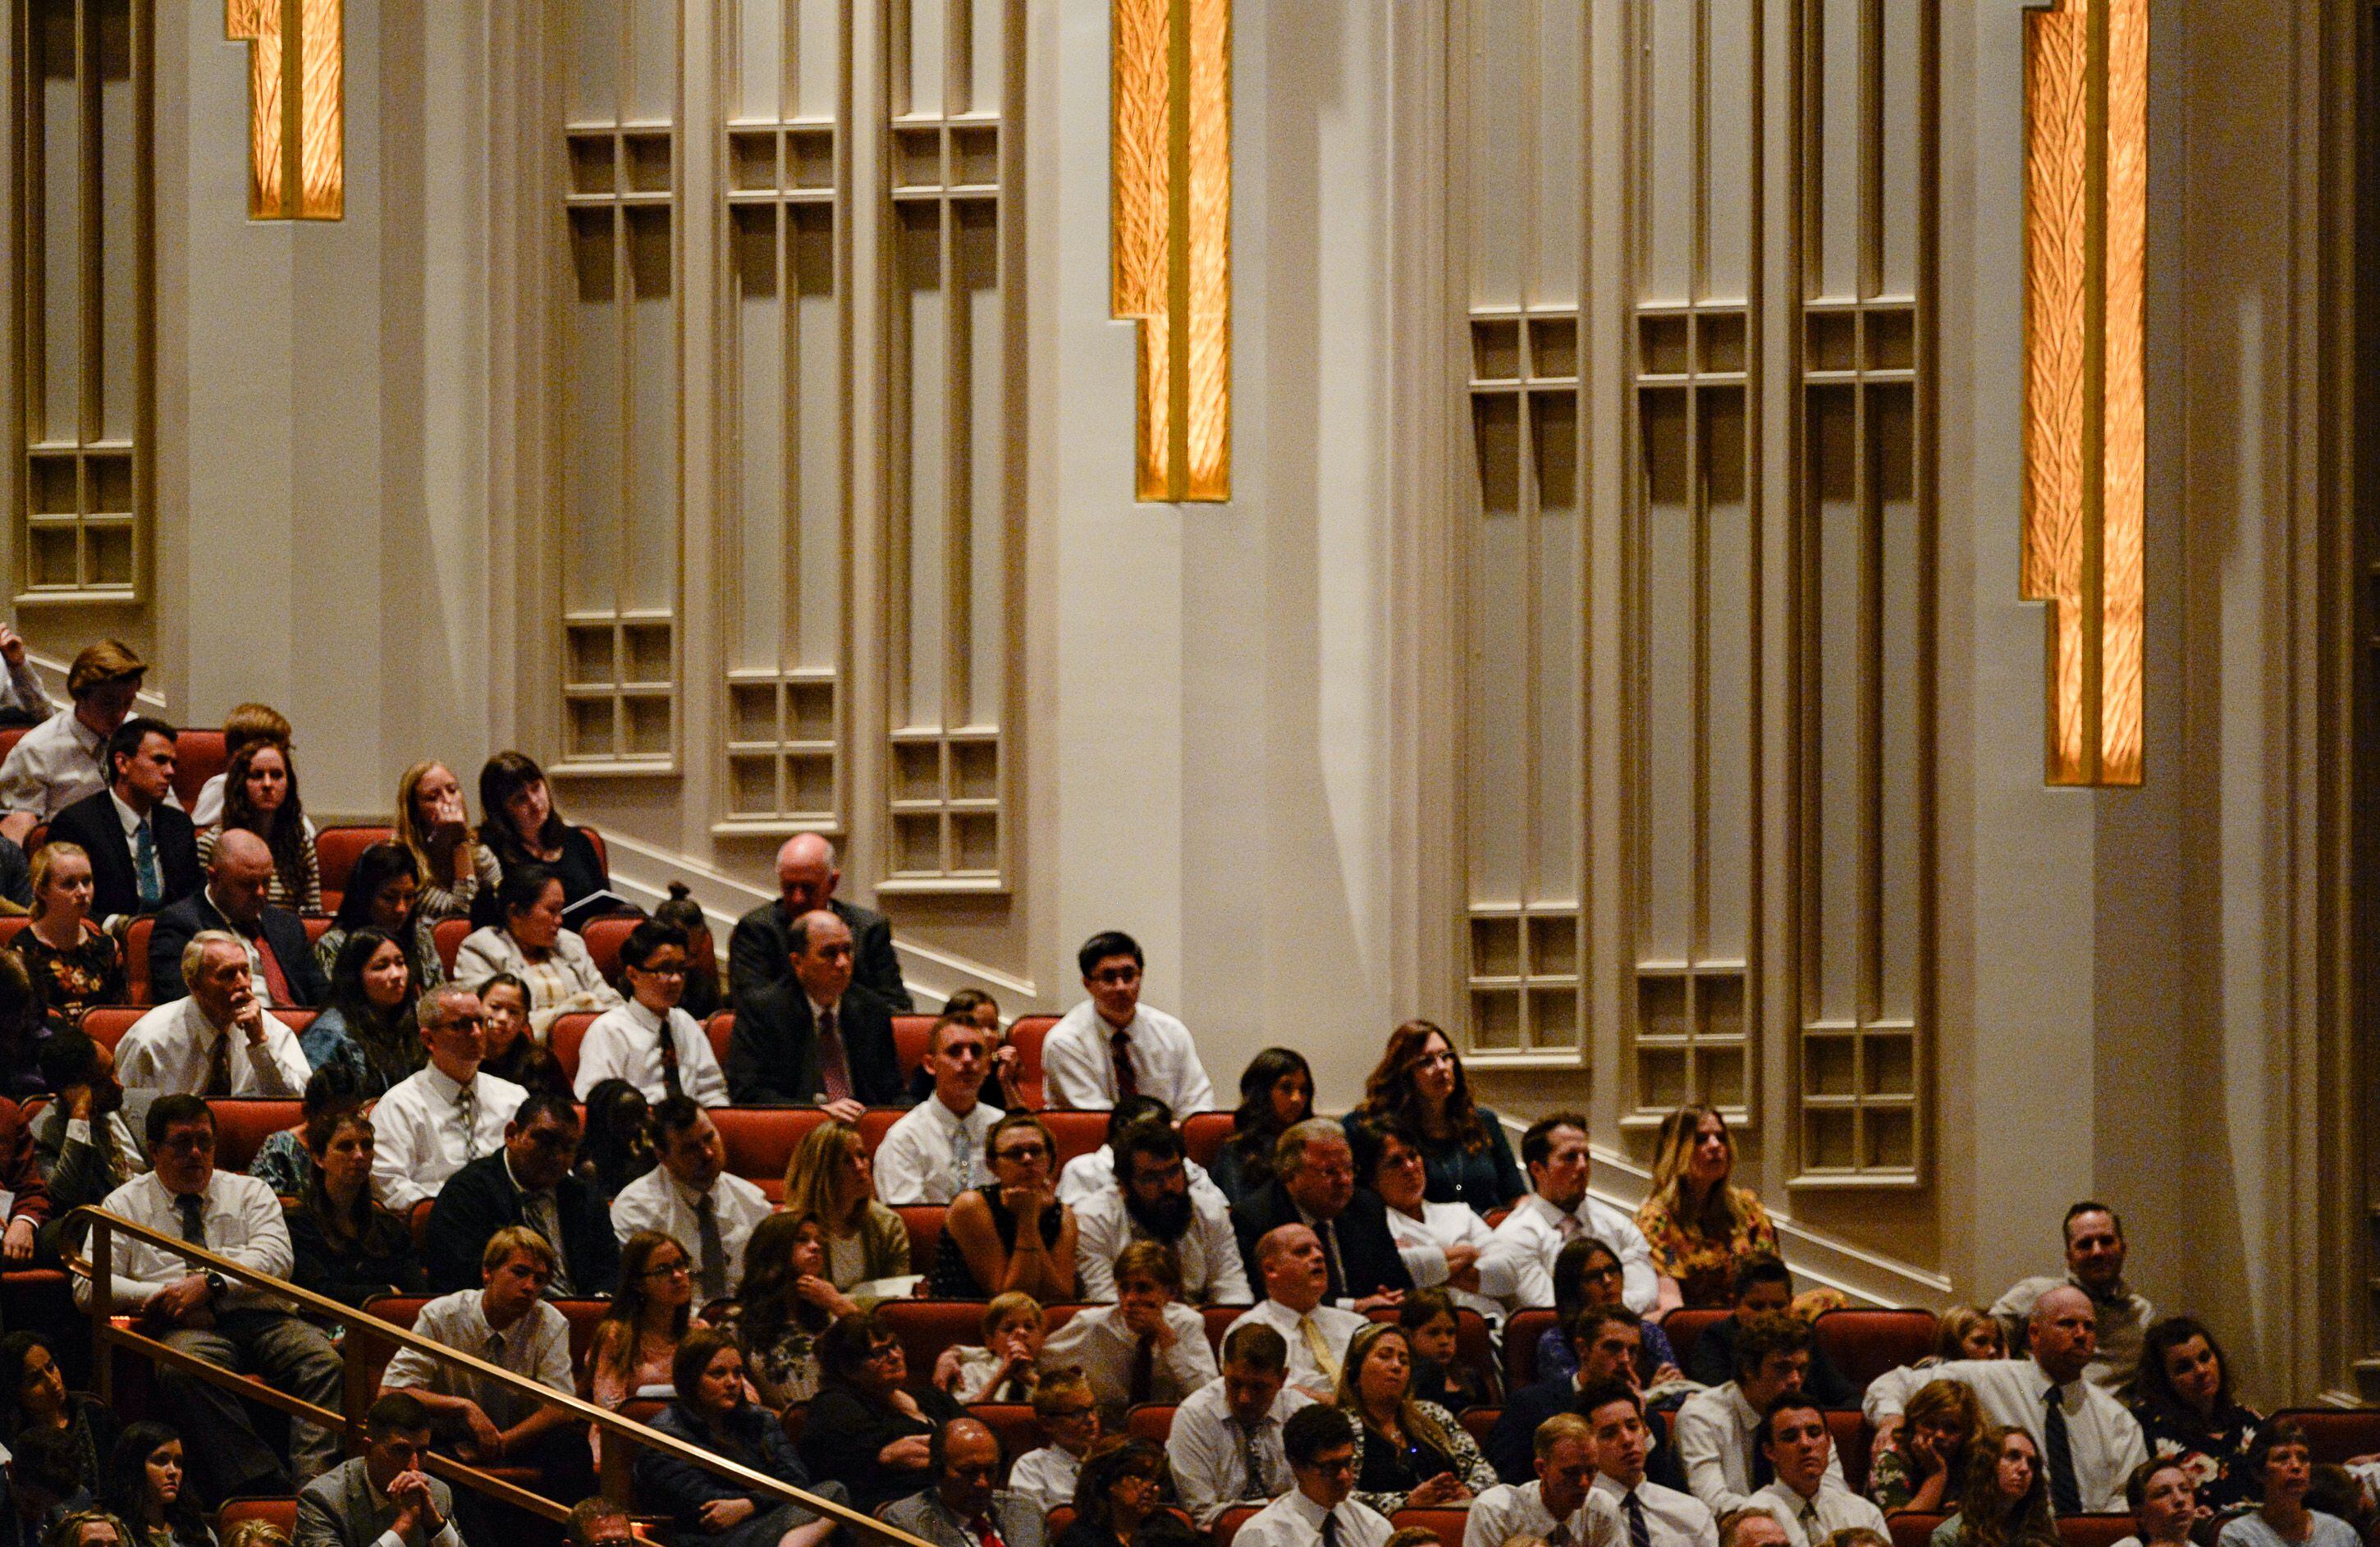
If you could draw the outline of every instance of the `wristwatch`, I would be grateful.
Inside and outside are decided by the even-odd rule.
[[[210,1269],[203,1273],[203,1280],[212,1297],[219,1299],[225,1294],[229,1286],[227,1282],[218,1271]]]

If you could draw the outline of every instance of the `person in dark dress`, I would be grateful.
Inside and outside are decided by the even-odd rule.
[[[319,1115],[309,1122],[304,1142],[314,1166],[299,1201],[284,1207],[295,1261],[290,1282],[358,1309],[375,1294],[420,1294],[428,1289],[427,1273],[416,1255],[409,1223],[380,1206],[371,1197],[370,1179],[375,1139],[369,1117],[358,1107]]]
[[[1495,1113],[1474,1104],[1458,1054],[1443,1031],[1430,1021],[1416,1019],[1402,1023],[1391,1035],[1380,1062],[1367,1078],[1364,1102],[1343,1120],[1351,1127],[1366,1118],[1399,1118],[1415,1135],[1423,1156],[1427,1179],[1424,1195],[1427,1201],[1466,1203],[1482,1215],[1511,1205],[1530,1190]]]
[[[1073,1523],[1053,1541],[1052,1547],[1131,1547],[1142,1524],[1161,1511],[1161,1483],[1165,1462],[1164,1453],[1154,1442],[1139,1437],[1119,1437],[1095,1444],[1082,1466],[1074,1500],[1076,1514]]]
[[[1257,1054],[1243,1071],[1239,1082],[1242,1100],[1234,1114],[1234,1132],[1220,1149],[1208,1173],[1234,1206],[1262,1191],[1273,1178],[1272,1157],[1281,1132],[1312,1116],[1313,1076],[1305,1056],[1293,1049],[1273,1046]]]
[[[891,1327],[870,1311],[839,1317],[819,1341],[823,1382],[808,1410],[799,1451],[814,1476],[842,1479],[851,1490],[855,1507],[870,1511],[922,1490],[930,1481],[930,1438],[940,1426],[966,1415],[963,1407],[928,1383],[912,1389],[902,1343]]]
[[[747,1398],[742,1353],[732,1339],[707,1328],[697,1328],[680,1341],[672,1367],[676,1398],[650,1422],[654,1429],[790,1486],[844,1502],[849,1497],[842,1482],[816,1481],[775,1416]],[[679,1542],[707,1542],[718,1547],[815,1547],[834,1529],[835,1521],[787,1500],[738,1488],[732,1479],[654,1449],[639,1447],[634,1470],[640,1493],[656,1510],[674,1517]]]
[[[1076,1222],[1073,1211],[1057,1200],[1054,1180],[1056,1141],[1045,1123],[1030,1113],[1011,1113],[993,1125],[986,1144],[996,1185],[962,1193],[950,1207],[930,1276],[932,1292],[942,1297],[985,1299],[1008,1291],[1022,1291],[1046,1305],[1075,1299]]]
[[[611,889],[607,870],[587,834],[565,822],[555,807],[543,771],[534,761],[516,751],[504,751],[488,760],[479,777],[481,822],[478,835],[504,872],[525,865],[541,865],[564,884],[565,909],[594,894]],[[502,923],[492,887],[482,887],[474,902],[472,920],[482,928]]]
[[[2198,1482],[2197,1500],[2218,1515],[2256,1502],[2260,1480],[2248,1463],[2249,1452],[2265,1419],[2234,1397],[2228,1359],[2208,1328],[2192,1317],[2174,1315],[2154,1323],[2144,1335],[2141,1361],[2131,1387],[2130,1405],[2153,1460],[2187,1460]]]

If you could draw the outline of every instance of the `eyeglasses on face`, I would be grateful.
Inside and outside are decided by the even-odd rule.
[[[1048,1157],[1050,1151],[1046,1145],[1036,1143],[1004,1146],[994,1151],[994,1159],[1014,1163],[1026,1163]]]

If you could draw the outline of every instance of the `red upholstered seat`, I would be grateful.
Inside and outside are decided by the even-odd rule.
[[[1216,1351],[1220,1363],[1222,1342],[1231,1325],[1250,1308],[1246,1306],[1225,1306],[1211,1305],[1202,1308],[1201,1312],[1209,1344]]]
[[[559,1017],[551,1024],[548,1034],[548,1046],[565,1075],[575,1081],[577,1073],[579,1050],[588,1029],[597,1017],[594,1013],[577,1012]],[[782,1177],[783,1170],[781,1166],[777,1174]]]
[[[145,1008],[123,1006],[96,1006],[85,1011],[79,1022],[80,1028],[90,1037],[114,1050],[132,1025],[147,1013]]]
[[[1929,1547],[1932,1532],[1946,1517],[1945,1514],[1903,1512],[1888,1516],[1888,1524],[1894,1547]]]
[[[434,1199],[424,1199],[416,1202],[408,1212],[408,1223],[417,1253],[426,1250],[427,1225],[434,1204]]]
[[[1557,1312],[1550,1308],[1532,1308],[1516,1310],[1507,1322],[1504,1336],[1503,1352],[1506,1368],[1508,1395],[1526,1388],[1537,1381],[1537,1346],[1545,1330],[1559,1324]]]
[[[1459,1419],[1475,1442],[1484,1447],[1505,1410],[1500,1407],[1468,1407],[1458,1415]]]
[[[1728,1316],[1730,1312],[1725,1309],[1682,1309],[1670,1312],[1660,1323],[1682,1368],[1691,1363],[1693,1346],[1702,1329]]]
[[[582,825],[577,829],[589,841],[594,851],[605,876],[609,877],[608,846],[601,833],[593,827]]]
[[[154,922],[153,918],[142,917],[133,920],[127,930],[123,944],[123,956],[126,971],[128,994],[132,1005],[145,1006],[153,1004],[148,967],[149,946]]]
[[[905,1115],[904,1109],[891,1108],[871,1108],[863,1112],[857,1125],[864,1151],[872,1158],[892,1128]]]
[[[247,1520],[261,1520],[278,1529],[286,1536],[294,1536],[298,1511],[298,1500],[293,1496],[237,1498],[226,1501],[219,1509],[215,1528],[218,1540],[227,1540],[233,1528]]]
[[[930,1050],[931,1029],[941,1017],[932,1015],[895,1014],[892,1018],[897,1058],[905,1079],[911,1078],[923,1064]]]
[[[1260,1511],[1257,1505],[1236,1505],[1223,1512],[1214,1522],[1212,1532],[1216,1547],[1228,1547],[1244,1524]],[[1053,1511],[1052,1523],[1054,1528],[1055,1516]]]
[[[1043,1443],[1038,1418],[1029,1404],[975,1404],[968,1407],[969,1413],[990,1429],[1000,1443],[1003,1458],[1002,1481],[1005,1481],[1006,1468],[1014,1459]]]
[[[904,1205],[895,1207],[895,1212],[902,1218],[910,1239],[910,1263],[912,1273],[925,1273],[929,1272],[934,1262],[947,1209],[939,1205]]]
[[[319,942],[323,935],[327,933],[334,921],[328,915],[307,915],[300,918],[310,946]]]
[[[786,1407],[781,1416],[781,1424],[790,1442],[798,1447],[805,1431],[808,1409],[808,1403],[794,1403]]]
[[[0,946],[4,946],[13,940],[18,932],[30,924],[30,920],[28,917],[19,916],[0,919]]]
[[[1863,1389],[1886,1371],[1913,1363],[1932,1353],[1938,1321],[1930,1310],[1844,1309],[1822,1313],[1814,1324],[1815,1346],[1855,1386]]]
[[[1867,1489],[1873,1434],[1860,1410],[1827,1410],[1825,1417],[1830,1435],[1849,1485],[1853,1492],[1864,1495]]]
[[[1189,1115],[1181,1122],[1184,1146],[1188,1158],[1202,1166],[1211,1168],[1221,1149],[1236,1130],[1234,1115],[1228,1112],[1207,1112]]]
[[[1397,1529],[1416,1528],[1427,1529],[1435,1534],[1442,1547],[1463,1547],[1464,1527],[1468,1519],[1467,1511],[1456,1509],[1407,1509],[1397,1512],[1391,1519]]]
[[[343,825],[319,829],[316,846],[325,913],[335,913],[361,852],[375,844],[394,841],[394,829],[386,826]]]
[[[2093,1514],[2065,1517],[2057,1521],[2063,1547],[2110,1547],[2137,1531],[2137,1518],[2130,1514]]]
[[[1050,1029],[1057,1024],[1058,1017],[1048,1016],[1019,1017],[1009,1028],[1008,1040],[1019,1052],[1019,1083],[1036,1108],[1047,1107],[1048,1103],[1044,1084],[1041,1057],[1042,1044]]]
[[[983,1301],[905,1299],[883,1301],[877,1311],[886,1324],[899,1336],[906,1354],[911,1380],[919,1382],[930,1377],[938,1358],[951,1346],[982,1345],[981,1322],[986,1308]],[[1055,1322],[1055,1308],[1045,1308]]]
[[[0,730],[0,761],[5,761],[6,756],[31,727],[20,725]]]
[[[724,1067],[735,1022],[735,1013],[731,1010],[722,1010],[714,1013],[705,1024],[705,1031],[715,1056]]]
[[[726,1170],[755,1182],[773,1200],[782,1198],[783,1176],[794,1152],[810,1131],[827,1120],[823,1113],[808,1108],[729,1108],[713,1109],[710,1115],[727,1151]]]
[[[222,729],[184,729],[177,732],[175,749],[176,763],[173,786],[185,810],[195,806],[203,786],[212,777],[226,771],[228,757]]]
[[[1057,1144],[1057,1163],[1060,1167],[1080,1156],[1094,1153],[1106,1142],[1109,1114],[1105,1112],[1075,1112],[1044,1111],[1040,1115],[1052,1133]]]
[[[295,1127],[302,1118],[302,1102],[275,1099],[213,1098],[208,1102],[216,1123],[216,1164],[218,1169],[245,1174],[265,1139],[273,1132]]]
[[[454,972],[461,944],[473,930],[468,919],[448,919],[440,920],[433,926],[433,943],[445,970],[451,977]],[[464,985],[477,989],[476,984]]]
[[[549,1302],[561,1311],[568,1323],[572,1360],[583,1387],[585,1368],[597,1328],[610,1305],[609,1299],[561,1299]],[[358,1358],[370,1389],[377,1389],[396,1346],[358,1324],[349,1322],[347,1335],[366,1339],[358,1347]],[[370,1315],[411,1331],[421,1309],[432,1297],[382,1295],[367,1301],[363,1308]]]
[[[2318,1464],[2343,1464],[2350,1458],[2380,1451],[2380,1409],[2295,1408],[2274,1412],[2271,1420],[2292,1419],[2304,1429],[2312,1459]]]
[[[1132,1407],[1127,1413],[1126,1431],[1129,1437],[1148,1440],[1163,1446],[1168,1442],[1177,1406],[1172,1404],[1144,1403]]]
[[[621,952],[628,934],[641,920],[635,915],[619,915],[589,920],[581,931],[581,938],[600,973],[609,981],[618,984]]]

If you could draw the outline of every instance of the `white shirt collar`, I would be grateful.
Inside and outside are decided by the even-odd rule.
[[[652,1011],[632,996],[626,1001],[625,1008],[631,1019],[647,1031],[660,1033],[670,1025],[669,1017]]]
[[[133,810],[110,786],[108,794],[128,841],[136,839],[139,828],[147,819]]]
[[[708,1195],[687,1187],[657,1162],[654,1174],[662,1177],[664,1183],[685,1205],[691,1212],[695,1212],[702,1199]],[[712,1191],[716,1193],[718,1185],[714,1182]]]
[[[420,1072],[426,1088],[440,1096],[450,1106],[458,1099],[464,1087],[432,1063],[425,1066]],[[476,1087],[478,1076],[475,1070],[471,1084]]]
[[[1333,1514],[1336,1510],[1326,1512],[1299,1488],[1293,1486],[1283,1498],[1289,1510],[1318,1531],[1326,1514]]]
[[[831,1004],[820,1002],[808,996],[805,988],[805,997],[809,1005],[814,1025],[829,1011],[839,1015],[840,999]]]
[[[942,1102],[938,1087],[929,1100],[931,1106],[945,1122],[963,1130],[977,1120],[977,1116],[984,1108],[979,1099],[965,1115],[954,1110]]]

